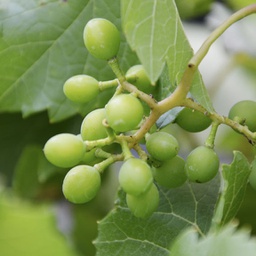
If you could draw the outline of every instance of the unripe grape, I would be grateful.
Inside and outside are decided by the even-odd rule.
[[[217,155],[214,150],[205,146],[200,146],[196,148],[188,155],[188,156],[186,160],[185,167],[186,173],[189,180],[194,182],[203,183],[209,181],[215,177],[218,171],[219,167],[219,159]]]
[[[119,174],[119,181],[120,185],[125,192],[130,194],[133,195],[137,196],[147,191],[152,184],[153,182],[153,178],[150,166],[147,163],[140,159],[132,157],[125,161],[121,167]]]
[[[78,165],[70,170],[66,175],[64,179],[62,188],[64,196],[67,199],[71,202],[79,204],[88,202],[94,198],[99,190],[101,184],[101,180],[100,175],[96,168],[86,165]]]
[[[185,0],[176,0],[175,2],[180,16],[182,20],[193,20],[204,17],[206,15],[211,11],[214,0],[197,0],[189,1],[189,2]],[[238,1],[228,0],[226,3],[229,7],[230,6],[227,2],[236,3]],[[242,0],[243,2],[245,1],[243,0]]]
[[[199,132],[204,130],[209,127],[212,121],[211,120],[211,119],[199,111],[188,108],[183,108],[179,113],[176,118],[175,121],[180,127],[189,132]]]
[[[94,18],[87,23],[84,29],[83,36],[84,42],[87,49],[93,56],[100,59],[109,60],[113,58],[117,55],[119,49],[120,43],[120,34],[118,30],[115,25],[111,22],[105,19],[99,18]]]
[[[74,102],[79,103],[86,103],[90,101],[95,98],[99,93],[99,82],[94,78],[90,76],[86,75],[77,75],[70,78],[64,83],[63,90],[67,98]]]
[[[103,125],[103,121],[106,117],[106,112],[104,108],[102,108],[94,110],[87,115],[84,119],[81,125],[81,131],[80,129],[81,136],[83,140],[95,140],[102,139],[107,137],[107,134],[105,126]]]
[[[185,170],[185,163],[184,159],[177,155],[177,156],[174,157],[164,162],[158,167],[152,167],[154,177],[158,184],[167,188],[174,188],[178,187],[182,185],[186,182],[187,178],[187,176]]]
[[[134,85],[140,90],[144,92],[149,94],[153,92],[154,88],[143,66],[141,65],[137,65],[133,66],[127,71],[125,76],[128,82],[132,83]]]
[[[138,196],[131,195],[129,194],[126,195],[126,201],[129,208],[135,217],[140,218],[147,218],[151,216],[156,210],[159,204],[159,193],[157,187],[153,184],[152,184],[148,191]]]
[[[111,128],[117,132],[125,132],[133,130],[137,128],[142,119],[144,114],[144,110],[142,105],[140,101],[136,97],[131,94],[120,94],[118,95],[113,97],[108,103],[105,107],[106,111],[106,118],[108,123]]]
[[[85,146],[82,140],[77,136],[72,134],[67,133],[63,133],[54,136],[47,141],[44,147],[44,153],[48,161],[55,165],[59,167],[67,168],[68,167],[72,167],[80,162],[85,152]]]
[[[256,102],[254,101],[248,100],[244,100],[239,102],[238,102],[234,105],[232,107],[229,112],[228,117],[231,119],[243,124],[243,123],[253,132],[255,132],[256,130]]]
[[[155,159],[160,161],[164,161],[173,157],[176,156],[179,150],[179,145],[177,139],[172,135],[168,133],[164,132],[156,132],[154,133],[149,135],[146,139],[146,148],[149,154]]]

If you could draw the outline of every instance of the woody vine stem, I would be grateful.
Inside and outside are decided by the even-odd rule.
[[[137,95],[138,97],[149,105],[151,109],[151,113],[137,132],[131,137],[130,136],[126,138],[130,143],[130,147],[132,147],[138,143],[156,122],[160,116],[169,110],[177,106],[185,106],[199,111],[210,117],[213,121],[215,133],[219,124],[225,124],[242,133],[252,144],[256,144],[256,132],[251,132],[247,127],[218,114],[213,110],[208,110],[199,104],[188,98],[187,95],[190,89],[194,75],[197,70],[199,65],[208,52],[212,44],[233,24],[243,18],[251,14],[256,13],[256,4],[252,4],[238,11],[232,15],[216,29],[211,34],[205,41],[200,48],[194,55],[189,62],[181,80],[174,92],[168,97],[159,102],[157,102],[150,96],[140,91],[134,86],[128,83],[125,79],[118,66],[116,58],[109,63],[118,79],[122,88]],[[213,147],[213,144],[215,136],[211,136],[211,139],[206,142],[209,146]]]

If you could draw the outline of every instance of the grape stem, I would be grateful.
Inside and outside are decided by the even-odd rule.
[[[121,69],[120,68],[118,61],[118,60],[115,56],[114,58],[109,60],[108,63],[115,75],[121,84],[125,79],[125,77]]]
[[[103,91],[110,88],[117,87],[119,84],[119,80],[117,79],[112,79],[114,80],[104,81],[100,81],[99,83],[99,87],[100,91]]]
[[[124,160],[123,159],[123,154],[114,154],[112,155],[106,159],[99,163],[94,165],[95,168],[101,173],[109,166],[115,162],[120,161]]]
[[[218,127],[219,127],[220,123],[216,121],[215,120],[212,124],[210,133],[209,134],[205,142],[205,146],[213,149],[214,147],[214,143]]]
[[[124,160],[126,160],[132,157],[133,157],[133,156],[128,145],[128,142],[122,137],[124,136],[119,136],[119,142],[122,148],[123,156],[124,156]]]
[[[196,110],[202,113],[207,116],[213,120],[213,122],[220,124],[225,124],[229,126],[238,132],[244,135],[248,140],[251,144],[256,144],[256,132],[251,132],[248,128],[247,126],[242,125],[239,123],[235,121],[228,118],[229,117],[222,116],[215,112],[210,112],[208,111],[201,105],[189,98],[185,98],[187,99],[183,102],[183,106]]]
[[[127,82],[119,66],[116,58],[114,58],[108,62],[116,76],[122,88],[127,91],[135,94],[151,108],[151,112],[149,116],[145,121],[137,132],[131,137],[127,137],[126,140],[131,142],[129,146],[133,147],[138,143],[156,122],[162,114],[175,107],[180,106],[187,106],[204,113],[212,119],[217,124],[223,123],[244,134],[252,144],[256,142],[256,133],[252,133],[246,126],[243,126],[226,117],[218,115],[215,111],[209,112],[198,104],[188,99],[187,95],[190,89],[194,75],[197,70],[199,65],[208,52],[213,43],[234,23],[247,16],[256,12],[256,4],[252,4],[238,11],[232,15],[217,28],[212,32],[199,49],[190,60],[177,87],[171,95],[157,103],[153,97],[140,91],[133,85]]]
[[[137,143],[152,126],[162,114],[173,108],[177,106],[187,105],[188,102],[186,98],[191,86],[194,75],[199,65],[208,52],[212,44],[233,24],[243,18],[247,16],[256,12],[256,4],[252,4],[238,11],[232,15],[217,28],[211,34],[205,41],[200,48],[190,60],[180,82],[174,92],[168,97],[157,103],[150,100],[146,99],[151,102],[151,108],[152,110],[150,115],[135,135],[134,134],[135,143]],[[236,130],[244,134],[248,139],[251,142],[256,140],[256,133],[252,133],[246,126],[243,126],[233,121],[226,117],[221,116],[214,112],[210,113],[198,105],[197,105],[195,109],[200,109],[201,112],[206,112],[209,117],[214,121],[225,124],[230,126]],[[193,106],[189,103],[190,107]]]
[[[145,151],[141,148],[139,144],[135,144],[133,148],[134,148],[140,157],[140,159],[145,160],[143,161],[147,161],[148,157]]]
[[[174,93],[175,97],[183,99],[185,98],[190,89],[192,80],[195,72],[197,69],[199,65],[208,52],[213,43],[233,24],[238,21],[247,16],[256,12],[256,4],[252,4],[252,5],[247,6],[236,12],[232,15],[217,28],[215,29],[205,41],[197,52],[191,59],[188,64],[180,83]]]
[[[103,147],[103,146],[112,144],[115,140],[115,139],[111,137],[107,137],[103,139],[93,140],[89,141],[89,140],[84,141],[85,147],[86,145],[86,150],[89,151],[94,148],[99,147]]]

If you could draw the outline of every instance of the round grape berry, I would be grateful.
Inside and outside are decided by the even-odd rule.
[[[120,43],[120,34],[116,26],[111,22],[105,19],[99,18],[94,18],[87,23],[84,29],[83,36],[84,42],[87,49],[93,56],[100,59],[109,60],[113,58],[117,55],[119,49]]]
[[[76,103],[86,103],[90,101],[95,98],[99,93],[99,82],[94,78],[90,76],[86,75],[77,75],[70,78],[64,83],[63,90],[67,98]]]
[[[47,141],[44,147],[44,153],[48,161],[57,166],[65,168],[74,166],[80,162],[85,152],[85,146],[82,140],[77,136],[72,134],[67,133],[63,133],[54,136]]]
[[[219,159],[217,155],[214,150],[205,146],[200,146],[196,148],[188,155],[188,156],[186,160],[185,167],[185,169],[188,179],[189,180],[193,182],[202,183],[207,182],[214,178],[216,175],[218,171],[219,167]]]
[[[72,168],[66,175],[63,182],[62,188],[65,198],[71,202],[79,204],[88,202],[94,198],[99,190],[101,184],[101,180],[100,175],[96,168],[86,165],[79,165],[77,166]]]
[[[149,94],[153,92],[154,88],[143,66],[141,65],[135,65],[128,69],[125,76],[126,76],[127,81],[131,83],[137,87],[140,90],[144,92]]]
[[[187,178],[187,176],[185,170],[185,163],[184,159],[177,155],[177,156],[174,157],[164,162],[158,167],[152,167],[154,177],[158,184],[164,187],[169,188],[174,188],[178,187],[182,185],[186,182]]]
[[[148,191],[138,196],[130,195],[131,194],[126,194],[126,199],[127,205],[135,217],[144,219],[149,217],[155,212],[158,207],[159,203],[159,192],[157,188],[154,184],[152,184]]]
[[[204,130],[209,127],[212,121],[211,120],[211,119],[199,111],[188,108],[183,108],[179,113],[176,118],[175,121],[180,127],[189,132],[199,132]]]
[[[248,100],[245,100],[238,102],[234,105],[232,107],[229,112],[228,116],[229,118],[242,124],[244,124],[253,132],[255,132],[256,130],[256,114],[255,116],[256,110],[256,102],[254,101]]]
[[[130,194],[133,195],[137,196],[147,191],[152,184],[153,183],[153,179],[152,172],[150,167],[147,163],[140,159],[131,157],[133,158],[130,158],[124,162],[120,169],[119,176],[119,181],[120,185],[125,192]]]
[[[179,144],[176,138],[172,135],[166,132],[156,132],[154,133],[149,135],[146,139],[146,148],[149,154],[155,159],[160,161],[164,161],[173,157],[176,156],[179,150]]]
[[[108,123],[111,128],[117,132],[125,132],[133,130],[137,128],[142,119],[144,114],[144,110],[142,105],[140,101],[136,97],[131,94],[120,94],[118,95],[113,97],[108,103],[105,107],[106,111],[106,118]]]
[[[107,134],[105,126],[103,125],[103,121],[106,117],[106,112],[104,108],[99,108],[101,109],[96,109],[89,113],[84,119],[81,125],[80,133],[83,140],[95,140],[102,139],[107,137]]]

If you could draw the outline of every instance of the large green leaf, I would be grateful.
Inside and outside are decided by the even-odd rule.
[[[31,204],[8,195],[2,191],[0,194],[0,227],[1,225],[0,234],[0,251],[1,255],[16,256],[16,255],[25,256],[32,255],[43,256],[47,255],[62,256],[73,256],[78,255],[73,248],[70,247],[66,239],[57,229],[52,226],[56,219],[53,214],[52,207],[45,205],[41,205]]]
[[[199,238],[198,234],[195,230],[191,228],[180,234],[174,242],[171,247],[169,256],[195,256],[193,255],[202,256],[240,256],[240,255],[247,256],[254,256],[256,251],[256,243],[255,239],[250,237],[248,230],[236,230],[236,227],[233,225],[229,225],[217,231],[209,233],[205,238]]]
[[[56,167],[48,162],[43,153],[42,146],[33,144],[25,146],[22,152],[15,167],[14,174],[12,181],[12,187],[15,194],[23,198],[30,199],[36,199],[44,197],[48,199],[55,199],[61,197],[62,195],[61,191],[62,181],[67,171]],[[51,193],[47,193],[47,189],[49,192],[51,189]]]
[[[165,88],[163,92],[162,98],[166,97],[174,87],[180,80],[185,69],[186,69],[188,62],[192,56],[193,52],[185,35],[175,3],[173,0],[166,0],[162,1],[152,0],[122,0],[122,15],[123,29],[128,41],[132,48],[136,51],[141,62],[144,66],[152,82],[156,82],[163,71],[167,62],[169,77],[169,83],[165,83]],[[192,95],[195,99],[209,110],[212,110],[212,105],[200,75],[199,71],[195,76],[191,90]]]
[[[125,255],[131,255],[131,253],[142,256],[146,255],[151,256],[159,255],[163,256],[168,255],[168,248],[171,241],[186,227],[192,226],[202,234],[206,233],[210,226],[216,201],[218,196],[219,186],[219,179],[217,179],[205,184],[194,184],[190,183],[186,184],[180,188],[167,190],[160,187],[160,204],[156,212],[150,218],[145,220],[136,218],[132,215],[125,202],[125,196],[122,190],[119,194],[118,202],[116,208],[104,219],[99,224],[99,235],[95,243],[97,250],[97,256],[106,255],[110,256]]]
[[[51,0],[44,1],[30,0],[11,0],[13,1],[2,0],[0,4],[0,76],[1,80],[0,91],[0,111],[21,111],[24,117],[36,112],[48,109],[50,118],[52,122],[61,120],[70,116],[78,111],[78,107],[71,104],[65,97],[62,91],[62,87],[65,80],[75,74],[84,73],[94,76],[98,79],[109,79],[113,78],[113,74],[106,62],[96,59],[88,54],[87,50],[85,49],[82,37],[83,29],[88,20],[94,17],[104,17],[109,19],[120,27],[120,5],[119,1],[104,0],[71,0],[67,1]],[[120,51],[122,55],[121,61],[121,65],[124,69],[129,67],[129,60],[132,62],[137,61],[134,54],[133,55],[126,44],[122,44]],[[95,104],[102,104],[100,97]]]
[[[250,172],[250,165],[246,157],[242,153],[238,151],[234,151],[234,158],[231,164],[223,164],[222,168],[223,182],[224,182],[220,198],[214,219],[214,223],[223,225],[232,220],[236,215],[243,201],[246,190],[248,179]]]
[[[44,112],[32,116],[23,120],[21,114],[0,114],[0,131],[1,129],[0,138],[1,143],[0,152],[0,174],[5,176],[7,184],[11,183],[12,176],[15,168],[21,168],[17,166],[17,162],[25,147],[31,144],[36,145],[42,150],[44,145],[49,138],[54,135],[63,132],[67,132],[77,134],[79,133],[82,120],[81,116],[75,116],[67,120],[53,124],[49,124],[47,114]],[[36,163],[35,159],[31,160],[31,156],[27,154],[26,161],[21,165],[26,165],[33,169],[33,167]],[[34,176],[31,172],[29,175]],[[33,156],[37,153],[33,152]],[[26,170],[28,172],[30,171]]]

